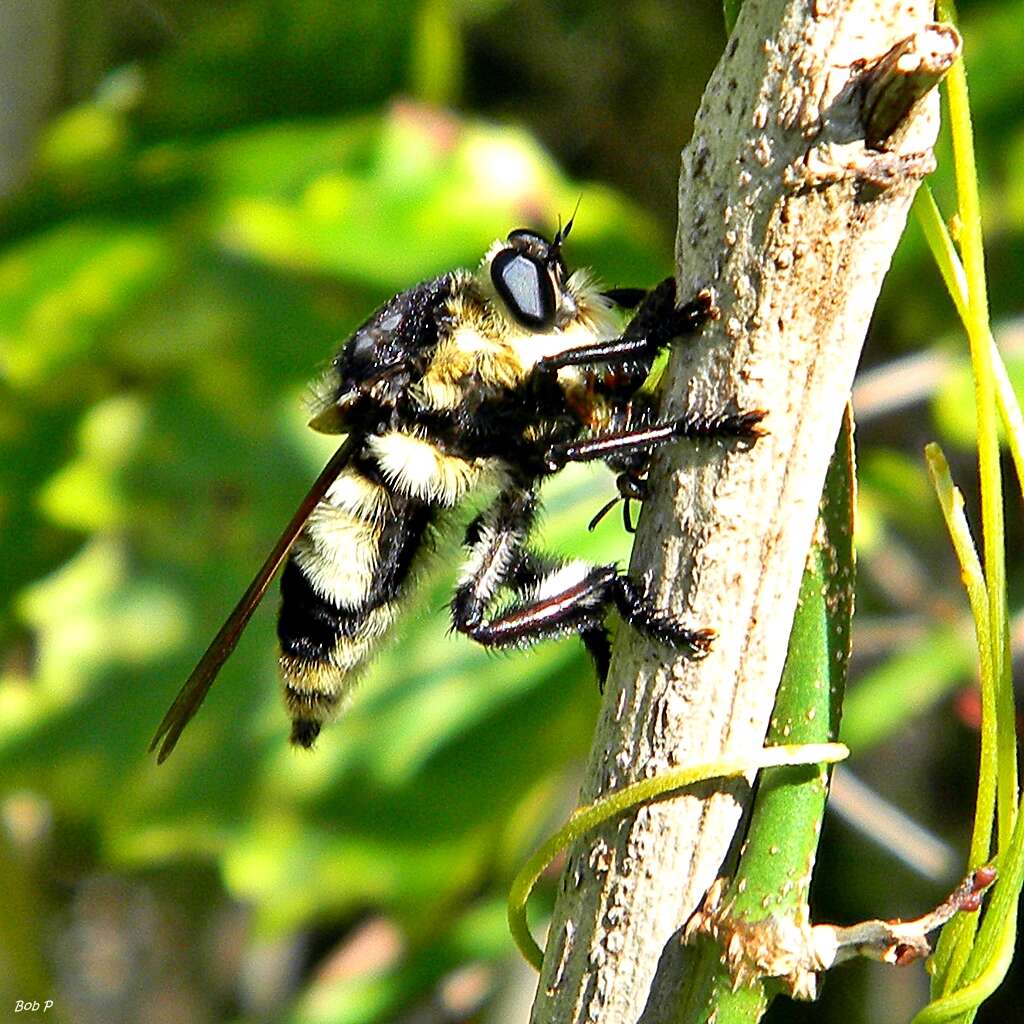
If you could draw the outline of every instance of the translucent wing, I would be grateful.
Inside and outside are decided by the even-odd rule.
[[[218,673],[233,650],[252,615],[313,510],[324,496],[352,456],[361,438],[351,434],[329,461],[302,502],[253,580],[205,652],[165,715],[149,747],[152,752],[159,744],[158,763],[162,763],[174,748],[183,730],[201,705]]]

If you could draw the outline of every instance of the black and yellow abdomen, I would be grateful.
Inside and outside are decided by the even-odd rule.
[[[372,461],[349,465],[311,515],[290,556],[281,583],[282,603],[278,623],[285,701],[293,722],[291,742],[306,747],[313,745],[323,723],[334,716],[346,700],[358,675],[368,664],[394,620],[414,560],[434,513],[429,503],[396,491],[381,479]]]

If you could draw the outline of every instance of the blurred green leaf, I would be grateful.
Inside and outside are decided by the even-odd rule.
[[[492,978],[483,965],[496,961],[506,953],[507,940],[503,904],[494,900],[474,905],[453,920],[439,919],[428,942],[417,945],[404,956],[399,964],[385,970],[336,981],[325,979],[316,982],[286,1020],[291,1024],[358,1024],[362,1022],[391,1020],[399,1008],[431,992],[444,977],[468,961],[477,968],[476,987],[485,989]]]
[[[873,515],[881,515],[889,528],[895,528],[908,537],[933,537],[941,524],[924,467],[920,459],[889,447],[876,445],[859,461],[858,474],[863,492],[863,502],[870,506]]]
[[[467,252],[482,254],[493,237],[525,223],[549,228],[568,217],[581,195],[581,210],[572,237],[573,252],[586,265],[586,250],[615,233],[617,258],[607,270],[631,280],[652,281],[651,227],[606,191],[597,187],[578,192],[563,185],[548,155],[522,131],[459,121],[434,109],[405,103],[396,105],[383,120],[290,129],[274,128],[219,144],[213,155],[226,196],[216,235],[228,250],[273,266],[336,275],[390,292],[463,263]]]
[[[74,364],[97,360],[103,338],[147,291],[164,281],[172,263],[168,245],[159,227],[88,220],[59,227],[8,249],[0,258],[0,377],[19,387],[36,387],[46,381],[63,390],[67,381],[51,382],[56,373],[65,373]]]
[[[944,374],[932,400],[932,415],[940,437],[947,443],[965,450],[974,450],[977,442],[977,431],[974,401],[974,387],[969,360],[965,358],[956,360]],[[1017,345],[1003,350],[1004,362],[1013,388],[1018,395],[1024,392],[1024,352]],[[999,332],[996,340],[1004,345],[1016,332],[1006,331]],[[1000,422],[998,429],[1001,442],[1005,443],[1005,432]]]
[[[865,675],[848,690],[839,739],[859,754],[893,736],[945,696],[973,670],[976,659],[972,638],[966,629],[961,633],[943,625],[911,643]]]
[[[89,165],[116,159],[122,152],[128,138],[123,117],[117,111],[98,104],[84,104],[63,114],[51,124],[40,142],[38,158],[40,170],[45,173],[56,174],[77,173]]]

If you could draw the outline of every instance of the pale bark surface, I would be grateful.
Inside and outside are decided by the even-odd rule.
[[[749,451],[715,445],[678,445],[658,459],[634,552],[632,572],[650,582],[656,600],[694,627],[713,626],[719,634],[712,654],[698,662],[621,630],[581,800],[674,765],[701,762],[762,745],[785,655],[789,630],[823,481],[874,304],[937,129],[938,109],[934,92],[920,105],[887,155],[865,150],[857,81],[866,66],[929,21],[932,5],[924,0],[746,0],[736,30],[708,87],[682,164],[676,268],[684,299],[704,285],[714,287],[722,318],[672,355],[668,415],[687,408],[711,412],[726,406],[767,410],[766,435]],[[740,780],[649,806],[577,842],[565,867],[532,1018],[533,1024],[588,1022],[663,1024],[672,1021],[680,968],[679,932],[722,866],[750,791]]]

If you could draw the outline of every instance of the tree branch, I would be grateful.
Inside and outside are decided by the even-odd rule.
[[[887,89],[877,79],[902,61],[881,59],[924,27],[932,9],[927,0],[746,0],[732,37],[705,93],[692,140],[682,155],[676,271],[683,300],[705,285],[715,288],[722,317],[697,340],[675,351],[668,371],[666,418],[689,408],[712,413],[733,402],[739,410],[765,409],[767,434],[751,450],[679,444],[656,462],[631,566],[658,601],[692,627],[714,627],[719,633],[713,652],[700,662],[644,640],[622,627],[580,800],[675,766],[761,746],[785,657],[789,630],[825,474],[875,301],[920,177],[929,170],[938,119],[935,91]],[[532,1024],[583,1022],[666,1024],[674,1019],[681,964],[680,931],[723,865],[750,794],[748,782],[738,779],[650,805],[579,840],[567,862],[549,936]],[[870,95],[912,95],[915,105],[902,120],[886,111],[892,132],[866,147],[863,102]]]

